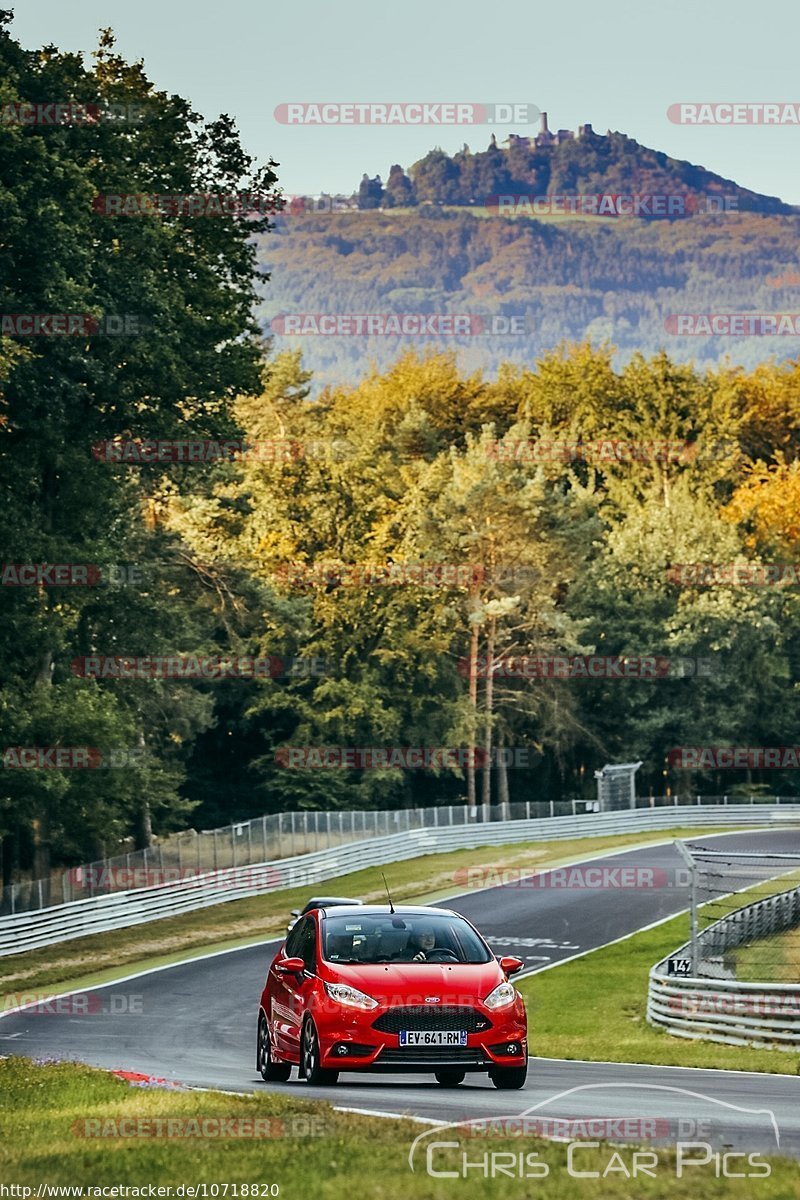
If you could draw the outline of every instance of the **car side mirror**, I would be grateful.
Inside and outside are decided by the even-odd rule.
[[[300,915],[300,910],[298,909],[294,909],[292,910],[291,911],[291,915],[296,917]]]
[[[299,957],[289,957],[278,960],[275,964],[275,972],[282,974],[300,974],[304,972],[305,968],[305,964],[303,959]]]
[[[523,960],[515,956],[501,956],[498,960],[502,970],[508,976],[515,974],[523,968],[524,964]]]

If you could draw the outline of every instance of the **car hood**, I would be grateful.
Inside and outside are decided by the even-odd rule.
[[[364,965],[358,964],[326,965],[325,977],[330,980],[348,984],[383,1002],[388,1002],[393,1005],[434,1003],[451,1004],[470,1004],[483,999],[505,978],[498,963],[494,961],[483,964],[448,964],[402,963]]]

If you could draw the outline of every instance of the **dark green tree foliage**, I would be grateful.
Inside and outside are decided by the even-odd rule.
[[[387,208],[396,207],[408,207],[416,204],[416,200],[411,182],[401,167],[396,164],[391,167],[384,194],[384,203]]]
[[[362,210],[376,209],[381,207],[384,193],[380,176],[370,179],[365,173],[360,183],[358,193],[358,208]]]
[[[614,371],[610,353],[581,345],[547,356],[528,372],[505,367],[495,382],[459,374],[450,356],[402,356],[387,373],[372,372],[358,387],[329,392],[313,404],[298,400],[308,383],[295,354],[276,357],[264,397],[236,409],[251,438],[271,430],[329,447],[325,454],[280,465],[246,464],[218,490],[216,509],[204,502],[180,528],[183,538],[221,546],[230,561],[250,562],[290,623],[267,626],[302,656],[315,655],[330,666],[327,675],[254,691],[246,722],[247,747],[260,735],[265,752],[251,760],[258,795],[271,807],[374,806],[464,799],[467,780],[457,774],[291,770],[281,766],[275,752],[293,746],[488,745],[525,746],[543,757],[533,772],[508,772],[511,799],[593,793],[592,771],[606,761],[643,758],[642,788],[725,791],[731,778],[663,774],[667,751],[681,744],[774,744],[766,728],[772,719],[785,739],[797,715],[795,601],[785,589],[681,589],[667,574],[673,563],[731,562],[753,553],[726,507],[750,471],[739,439],[765,437],[779,396],[795,396],[799,367],[762,370],[756,379],[731,370],[702,374],[659,355]],[[704,658],[714,674],[699,679],[680,663],[658,681],[532,679],[497,676],[490,695],[484,670],[471,704],[465,667],[474,637],[478,654],[658,656],[667,661]],[[531,463],[512,450],[527,438],[685,443],[692,448],[678,461]],[[448,588],[352,586],[338,582],[337,568],[360,563],[378,573],[387,562],[480,564],[485,570],[478,585]],[[328,579],[286,585],[285,564],[329,564]],[[787,401],[781,451],[800,451],[800,424]],[[493,774],[486,793],[496,800],[499,781]],[[790,776],[772,781],[785,791],[795,786]],[[509,452],[491,450],[499,438]]]
[[[438,147],[409,168],[412,189],[410,203],[424,201],[452,205],[484,204],[488,197],[500,194],[577,194],[614,193],[727,195],[738,198],[738,210],[775,214],[792,212],[793,208],[774,197],[763,196],[683,160],[676,160],[642,145],[620,132],[601,136],[590,134],[539,147],[527,138],[511,134],[506,147],[500,148],[494,139],[485,151],[471,152],[467,146],[451,157]]]
[[[0,110],[24,102],[135,105],[143,119],[50,126],[3,121],[0,131],[0,311],[4,314],[81,314],[128,319],[129,335],[14,337],[7,327],[0,341],[0,484],[3,508],[2,559],[4,563],[137,563],[145,581],[135,586],[1,588],[0,670],[4,745],[146,746],[150,764],[144,774],[123,771],[3,771],[0,783],[0,835],[6,839],[6,870],[37,852],[42,871],[50,851],[61,857],[114,848],[118,837],[131,831],[147,840],[152,819],[166,829],[183,821],[189,805],[178,795],[187,748],[211,718],[211,700],[182,684],[96,682],[75,678],[70,663],[78,655],[174,653],[214,645],[218,621],[213,597],[185,567],[171,588],[155,575],[158,563],[178,556],[177,541],[158,532],[158,471],[114,467],[93,457],[92,446],[113,437],[168,438],[221,436],[235,431],[229,411],[232,396],[258,388],[259,350],[251,317],[256,259],[250,235],[268,226],[235,214],[198,219],[187,214],[101,215],[96,197],[102,194],[190,194],[269,190],[276,178],[271,169],[254,170],[228,117],[205,123],[183,99],[155,90],[140,64],[128,65],[115,53],[112,35],[104,33],[90,69],[75,53],[25,51],[4,28],[0,36]]]

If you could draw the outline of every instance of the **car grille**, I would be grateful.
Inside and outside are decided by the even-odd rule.
[[[418,1047],[384,1048],[375,1061],[382,1064],[465,1064],[479,1064],[485,1061],[485,1056],[481,1048],[432,1046]]]
[[[377,1032],[397,1034],[402,1030],[425,1031],[465,1030],[469,1033],[483,1032],[491,1028],[490,1020],[475,1009],[464,1006],[450,1006],[424,1005],[393,1008],[376,1019],[372,1026]]]

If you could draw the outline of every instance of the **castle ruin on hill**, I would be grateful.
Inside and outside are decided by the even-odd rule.
[[[547,111],[540,114],[540,132],[532,137],[522,136],[511,134],[503,144],[508,146],[517,145],[530,149],[556,146],[568,141],[600,136],[595,133],[590,123],[581,124],[576,131],[560,129],[554,133],[549,130]],[[493,136],[492,143],[497,145]]]

